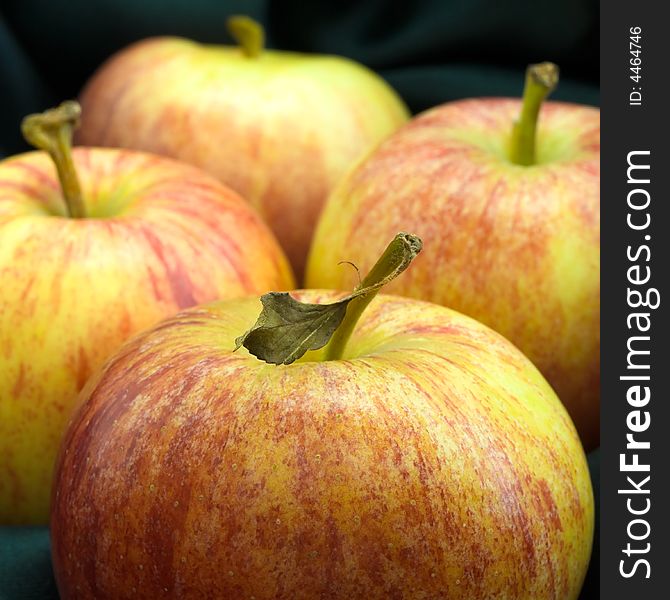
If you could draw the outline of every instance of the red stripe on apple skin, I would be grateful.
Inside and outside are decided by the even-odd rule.
[[[35,198],[39,196],[41,191],[40,187],[25,182],[13,181],[0,181],[0,190],[9,190],[5,193],[13,194],[18,192],[30,198]],[[0,200],[2,200],[1,195]]]
[[[188,275],[188,271],[181,263],[179,259],[175,255],[171,255],[169,260],[166,259],[163,246],[161,242],[149,227],[142,227],[144,236],[162,268],[164,272],[163,280],[169,283],[174,302],[178,308],[184,308],[192,306],[196,303],[193,294],[193,285]]]
[[[40,187],[50,188],[55,191],[60,191],[60,187],[58,182],[54,177],[52,172],[40,166],[35,165],[25,161],[18,160],[11,163],[14,168],[25,172],[29,180],[35,181],[39,182]],[[33,196],[34,199],[39,200],[40,194],[38,193]]]
[[[25,372],[26,368],[24,364],[19,365],[19,371],[13,388],[12,393],[15,398],[21,398],[26,381],[25,380]]]
[[[557,508],[552,494],[545,480],[541,480],[537,484],[540,492],[540,496],[544,505],[547,517],[556,529],[562,531],[562,527],[560,517],[557,512]]]
[[[535,501],[538,503],[537,508],[539,514],[546,514],[555,529],[562,531],[563,529],[558,512],[556,503],[550,490],[545,480],[540,479],[537,483],[538,493],[535,497]],[[564,576],[557,583],[554,563],[555,559],[548,548],[546,548],[546,563],[548,566],[548,572],[550,576],[550,588],[554,597],[565,597],[569,592],[569,581]],[[556,589],[559,584],[558,594]]]
[[[374,302],[351,341],[353,351],[377,327],[391,339],[395,329],[397,350],[369,350],[369,356],[333,363],[305,363],[286,368],[263,365],[241,352],[229,354],[235,332],[253,320],[258,300],[247,300],[243,317],[231,303],[187,311],[127,343],[83,394],[89,398],[75,417],[59,461],[60,482],[52,519],[54,562],[61,592],[67,596],[79,584],[81,597],[107,598],[127,589],[127,597],[150,598],[165,591],[198,598],[201,588],[222,599],[248,597],[299,600],[317,597],[381,599],[409,596],[420,588],[430,597],[476,600],[496,595],[548,599],[566,582],[565,598],[575,598],[588,558],[588,536],[592,521],[588,475],[577,437],[565,413],[534,369],[506,342],[471,321],[429,305],[385,297]],[[423,329],[430,351],[403,350],[404,312],[412,329]],[[534,397],[518,398],[506,391],[500,406],[495,399],[507,385],[498,377],[507,363],[516,384]],[[582,517],[569,504],[578,469]],[[561,524],[544,516],[555,509]],[[176,518],[175,528],[165,527],[167,516]],[[552,427],[544,430],[539,423],[551,417]],[[537,493],[545,481],[549,494]]]

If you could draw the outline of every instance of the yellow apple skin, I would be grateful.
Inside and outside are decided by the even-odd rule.
[[[528,167],[511,164],[506,157],[511,125],[520,112],[520,101],[509,99],[476,99],[448,103],[420,115],[387,140],[343,180],[329,199],[314,237],[306,277],[306,286],[349,290],[357,281],[355,272],[337,262],[351,260],[364,272],[375,262],[387,240],[399,230],[412,231],[424,240],[424,250],[408,273],[390,284],[387,291],[443,304],[485,323],[512,341],[535,363],[568,408],[587,450],[599,445],[600,367],[600,117],[596,108],[556,102],[544,103],[539,119],[538,164]]]
[[[584,452],[568,414],[539,372],[511,343],[483,325],[443,307],[406,298],[378,295],[363,315],[342,360],[319,362],[320,350],[289,366],[267,365],[242,349],[233,353],[234,340],[254,323],[261,305],[256,298],[216,303],[185,311],[130,340],[88,384],[64,440],[57,465],[51,526],[53,564],[61,597],[87,599],[198,598],[276,600],[386,600],[390,599],[509,600],[575,600],[589,563],[593,530],[593,496]],[[302,301],[327,302],[340,297],[334,292],[313,291],[294,293]]]
[[[383,80],[359,64],[343,58],[264,50],[257,58],[246,57],[239,48],[199,44],[182,38],[154,38],[136,43],[113,57],[99,69],[82,93],[83,118],[77,138],[82,144],[134,148],[178,158],[207,170],[249,200],[270,224],[301,280],[313,230],[322,205],[338,179],[355,161],[409,118],[403,102]]]
[[[278,286],[285,289],[293,284],[289,266],[277,242],[256,213],[238,195],[204,172],[168,159],[125,150],[77,148],[74,153],[89,219],[63,218],[64,207],[54,167],[45,153],[28,153],[0,162],[0,524],[34,524],[47,523],[53,464],[60,440],[77,395],[91,373],[130,335],[183,308],[207,301],[256,293]]]

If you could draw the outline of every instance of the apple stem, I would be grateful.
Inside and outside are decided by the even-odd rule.
[[[549,61],[532,65],[527,68],[525,82],[521,112],[519,119],[514,123],[512,132],[509,158],[513,163],[524,166],[529,166],[536,163],[535,149],[536,145],[536,131],[539,112],[543,101],[555,88],[558,82],[559,70],[557,66]]]
[[[262,52],[264,48],[265,35],[263,26],[258,22],[248,16],[236,15],[228,18],[226,22],[226,29],[239,45],[244,55],[250,58],[257,58]]]
[[[347,308],[345,317],[326,347],[324,356],[325,360],[338,360],[343,356],[347,344],[362,314],[366,308],[375,297],[383,285],[405,269],[420,251],[422,247],[422,241],[418,236],[400,232],[388,246],[371,270],[355,290],[370,288],[368,293],[353,298]]]
[[[65,101],[56,108],[40,113],[28,115],[23,120],[21,126],[23,135],[27,142],[39,149],[46,151],[51,157],[56,167],[63,195],[67,215],[71,218],[84,218],[86,214],[79,181],[72,155],[72,142],[73,130],[78,125],[82,107],[75,101]]]
[[[295,299],[287,292],[269,292],[260,297],[262,310],[253,326],[242,335],[235,339],[235,352],[243,346],[254,356],[268,363],[289,365],[302,357],[310,350],[324,349],[321,360],[336,360],[342,357],[348,341],[362,313],[380,289],[401,274],[422,249],[422,240],[414,235],[401,232],[397,234],[366,278],[348,295],[334,302],[325,304],[313,304]]]

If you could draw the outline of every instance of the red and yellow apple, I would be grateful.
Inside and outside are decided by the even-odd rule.
[[[234,352],[235,339],[251,325],[259,310],[257,298],[220,302],[189,309],[132,339],[89,381],[60,451],[53,495],[51,533],[54,571],[61,597],[87,599],[198,598],[274,600],[382,600],[406,598],[576,600],[589,562],[594,520],[592,490],[582,445],[567,412],[536,368],[507,340],[474,320],[440,306],[402,297],[378,296],[369,306],[339,358],[325,347],[286,365],[265,364],[244,349]],[[340,293],[313,290],[293,293],[302,302],[329,302],[342,298]]]
[[[76,148],[73,156],[80,182],[80,212],[75,219],[68,214],[54,166],[45,152],[34,152],[12,157],[0,163],[0,476],[0,524],[47,522],[52,468],[60,439],[78,392],[92,372],[130,335],[185,307],[207,301],[293,286],[290,268],[277,243],[258,215],[236,193],[196,168],[164,158],[127,150]]]
[[[599,111],[595,108],[560,102],[546,102],[540,112],[535,156],[531,164],[519,164],[510,157],[510,131],[523,103],[515,99],[487,98],[451,102],[421,114],[389,138],[345,178],[330,197],[315,234],[306,275],[306,286],[346,290],[357,276],[337,263],[349,259],[364,271],[370,267],[389,236],[399,229],[411,229],[423,238],[426,249],[408,274],[389,285],[390,292],[436,302],[472,316],[507,337],[535,363],[568,409],[587,449],[599,445],[600,254],[599,169],[600,128]]]
[[[259,26],[239,19],[232,22],[242,47],[204,45],[185,39],[167,37],[144,40],[121,51],[101,67],[86,86],[81,97],[84,114],[77,140],[86,145],[128,147],[175,157],[205,169],[243,195],[258,209],[275,233],[301,280],[313,228],[326,197],[342,174],[369,149],[407,120],[408,112],[402,101],[382,79],[362,66],[345,58],[263,50]]]

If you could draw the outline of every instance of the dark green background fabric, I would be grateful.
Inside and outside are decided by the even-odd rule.
[[[67,98],[75,97],[88,77],[108,56],[131,42],[151,35],[180,35],[211,43],[231,43],[223,27],[226,16],[242,11],[265,23],[269,46],[288,50],[340,54],[358,60],[382,74],[402,95],[414,113],[447,100],[472,96],[519,95],[523,84],[522,71],[527,63],[551,59],[562,67],[562,81],[553,98],[598,105],[599,42],[598,0],[523,0],[511,1],[481,0],[284,0],[271,2],[259,0],[0,0],[0,155],[8,155],[27,148],[20,138],[19,123],[23,115],[47,108]]]
[[[29,149],[20,137],[19,124],[23,116],[77,96],[84,82],[104,59],[129,43],[151,35],[179,35],[210,43],[231,43],[223,27],[226,16],[237,13],[250,14],[266,26],[269,47],[298,51],[341,54],[360,61],[384,76],[396,88],[415,113],[448,100],[476,96],[520,95],[525,64],[548,59],[561,65],[561,83],[553,98],[596,105],[599,101],[599,17],[597,0],[458,0],[226,0],[0,0],[0,158]],[[51,570],[47,528],[0,528],[0,600],[57,598]],[[581,600],[599,597],[598,566],[599,553],[597,543]],[[598,492],[599,451],[589,457],[594,486]]]

